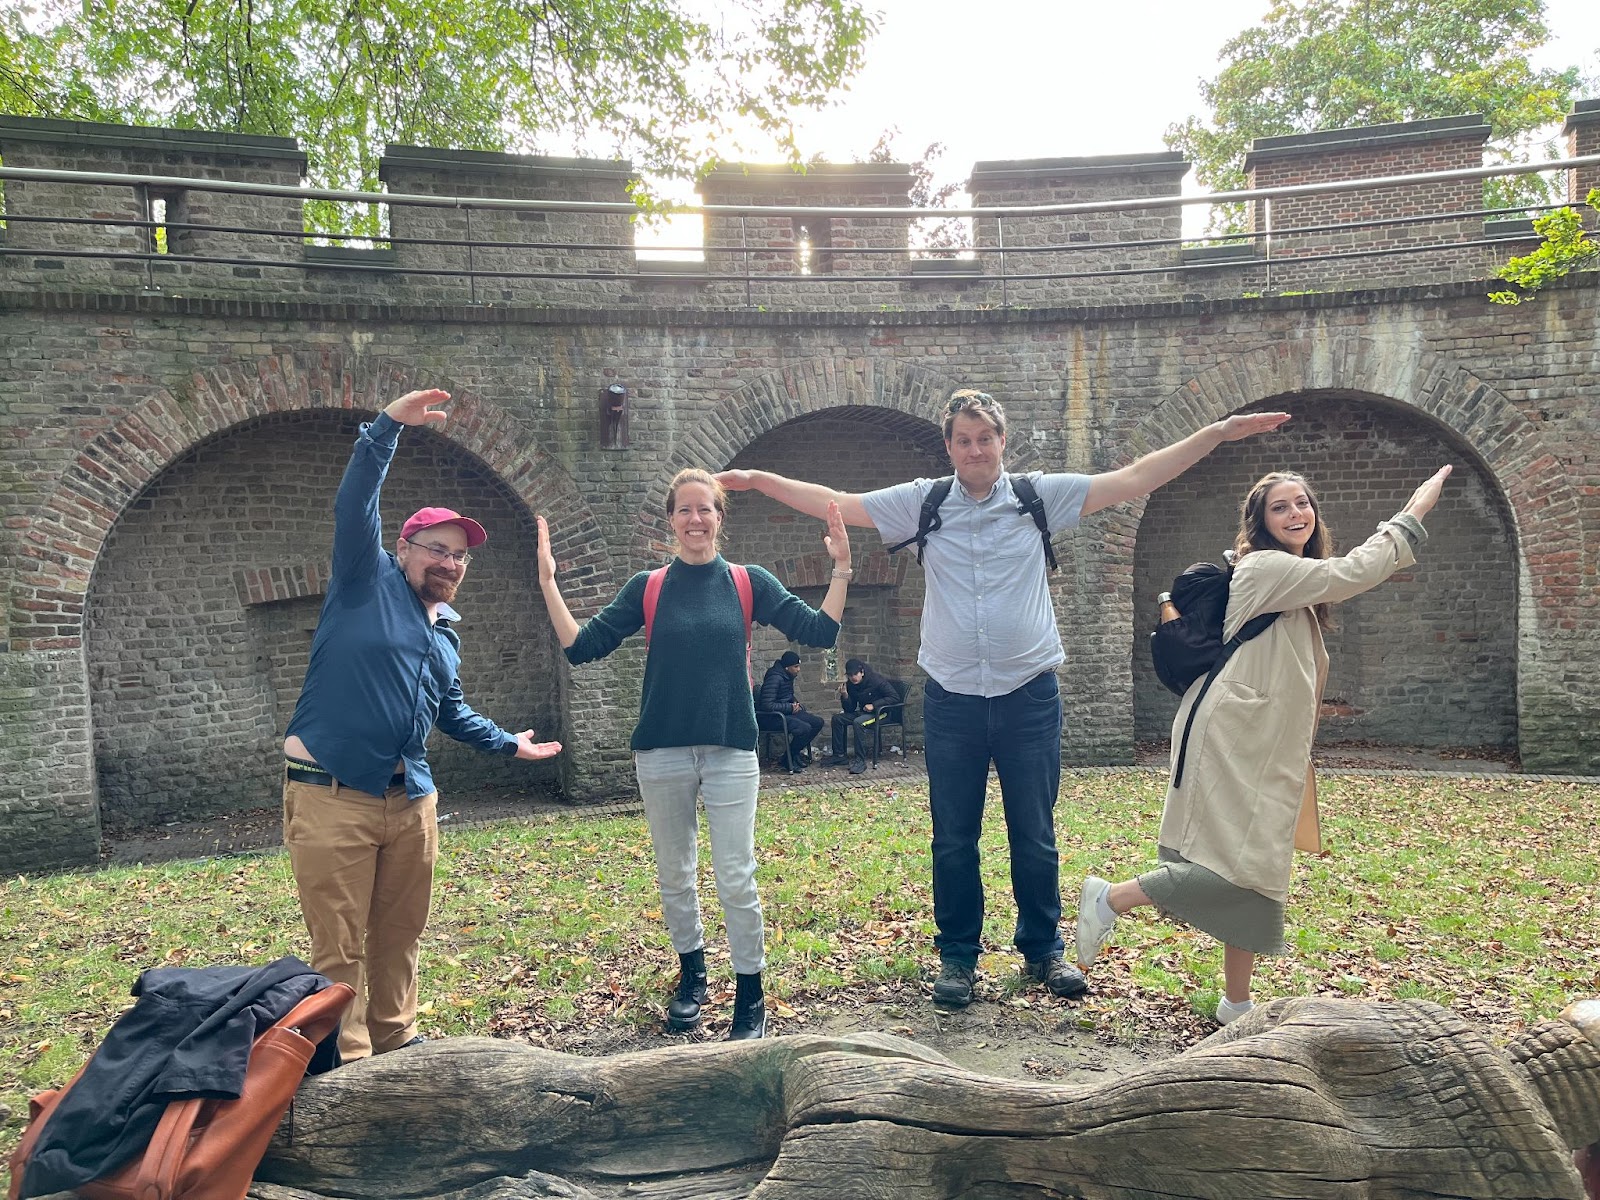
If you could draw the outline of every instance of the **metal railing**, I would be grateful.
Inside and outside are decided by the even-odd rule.
[[[666,213],[737,219],[738,243],[696,247],[705,257],[705,267],[640,259],[635,242],[503,239],[473,237],[473,213],[520,212],[638,216],[641,210],[632,202],[517,199],[502,197],[343,191],[209,178],[0,167],[0,181],[133,189],[143,213],[150,214],[152,196],[199,192],[408,208],[462,210],[466,221],[466,237],[387,235],[382,239],[392,256],[357,250],[333,263],[310,252],[259,255],[172,251],[172,241],[219,234],[302,245],[311,237],[349,243],[366,235],[320,233],[294,228],[52,213],[6,213],[8,226],[95,227],[143,231],[144,249],[15,244],[11,236],[0,242],[0,269],[21,259],[131,261],[144,264],[144,288],[159,291],[156,269],[168,263],[466,280],[470,303],[478,303],[480,281],[649,281],[664,278],[692,284],[732,284],[742,292],[746,306],[756,307],[756,289],[777,286],[824,289],[838,283],[999,285],[1002,308],[1011,305],[1013,285],[1170,275],[1176,278],[1256,268],[1270,288],[1274,268],[1502,247],[1507,239],[1481,233],[1481,221],[1506,214],[1551,211],[1558,203],[1513,209],[1470,208],[1341,222],[1272,226],[1272,201],[1571,170],[1600,164],[1600,154],[1567,159],[1289,185],[1195,196],[1168,195],[1045,204],[933,209],[910,207],[720,204],[668,206]],[[804,273],[796,256],[792,272],[753,270],[753,256],[782,255],[782,247],[752,244],[746,221],[756,215],[891,221],[936,218],[993,219],[993,243],[950,248],[980,266],[940,269],[949,259],[923,258],[921,269]],[[1106,213],[1133,215],[1259,201],[1264,227],[1222,239],[1244,250],[1240,256],[1184,262],[1183,249],[1195,240],[1178,237],[1027,243],[1027,224],[1043,219]],[[628,268],[573,265],[522,269],[484,265],[483,254],[490,251],[627,258]],[[1310,243],[1325,234],[1358,235],[1447,224],[1456,226],[1449,237],[1382,246],[1318,247]],[[908,245],[831,247],[833,259],[900,259],[909,265],[918,248]],[[1081,254],[1164,254],[1156,264],[1081,267]],[[458,252],[465,262],[439,265],[419,264],[406,251],[419,249]],[[155,249],[158,230],[169,239],[166,253]],[[1471,222],[1480,222],[1480,236],[1461,236]],[[1041,257],[1060,259],[1060,267],[1041,268]]]

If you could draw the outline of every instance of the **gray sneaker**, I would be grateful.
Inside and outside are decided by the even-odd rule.
[[[941,972],[933,987],[933,998],[935,1003],[948,1007],[963,1008],[970,1004],[973,998],[976,975],[976,967],[945,961],[941,965]]]
[[[1067,965],[1062,954],[1057,953],[1040,960],[1025,961],[1022,973],[1025,979],[1043,984],[1055,996],[1072,999],[1085,995],[1088,990],[1086,979],[1080,971]]]

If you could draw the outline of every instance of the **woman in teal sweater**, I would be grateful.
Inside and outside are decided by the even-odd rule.
[[[698,1026],[707,991],[702,920],[697,893],[697,798],[705,804],[718,895],[722,902],[737,986],[730,1040],[763,1037],[766,1025],[762,982],[764,943],[761,908],[755,883],[754,830],[759,773],[756,720],[748,669],[748,624],[736,572],[719,554],[727,495],[707,472],[690,468],[675,476],[665,503],[678,551],[661,581],[650,626],[639,721],[631,738],[639,787],[654,848],[664,916],[681,964],[679,987],[668,1007],[668,1028],[684,1031]],[[851,573],[849,538],[837,506],[830,506],[824,543],[833,562],[832,578],[820,611],[807,606],[761,566],[745,567],[750,597],[749,616],[806,646],[834,646]],[[609,605],[580,628],[559,593],[547,522],[539,517],[539,579],[552,623],[572,665],[603,658],[646,624],[645,603],[651,572],[636,573]]]

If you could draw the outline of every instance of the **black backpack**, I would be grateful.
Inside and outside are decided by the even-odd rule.
[[[1181,616],[1157,625],[1151,636],[1151,654],[1156,673],[1163,685],[1179,696],[1185,695],[1194,682],[1204,676],[1205,681],[1189,712],[1174,768],[1173,787],[1181,786],[1189,734],[1204,696],[1238,646],[1264,632],[1281,613],[1267,613],[1251,618],[1235,637],[1225,642],[1222,637],[1233,567],[1204,562],[1192,564],[1175,578],[1170,590],[1172,601]]]
[[[954,475],[936,480],[922,503],[916,535],[888,548],[887,553],[893,553],[915,543],[917,561],[921,566],[923,550],[929,534],[941,528],[942,522],[939,511],[954,485]],[[1019,514],[1030,516],[1040,531],[1045,555],[1049,570],[1057,570],[1058,566],[1051,542],[1051,536],[1043,502],[1031,482],[1023,476],[1007,474],[1018,501]]]

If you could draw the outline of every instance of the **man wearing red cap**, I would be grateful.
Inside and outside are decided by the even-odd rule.
[[[426,738],[434,727],[480,750],[534,760],[559,754],[560,743],[534,743],[532,729],[513,735],[471,709],[461,693],[458,615],[450,606],[476,547],[488,536],[479,523],[445,507],[422,508],[405,522],[392,554],[383,548],[378,496],[403,427],[444,422],[448,393],[433,389],[407,393],[362,427],[337,495],[331,575],[301,695],[285,737],[284,833],[318,972],[357,991],[341,1032],[340,1051],[349,1060],[421,1042],[416,1030],[418,948],[430,909],[433,868],[437,855],[437,794],[426,758]]]

